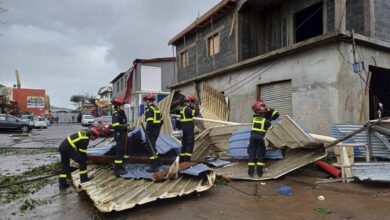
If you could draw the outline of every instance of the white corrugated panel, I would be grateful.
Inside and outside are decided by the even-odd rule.
[[[260,92],[259,96],[261,100],[265,101],[266,105],[276,110],[283,116],[288,115],[292,117],[292,90],[291,81],[281,81],[283,82],[279,82],[273,83],[260,85],[259,88],[260,86],[259,92]]]

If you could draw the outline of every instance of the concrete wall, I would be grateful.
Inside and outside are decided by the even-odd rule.
[[[381,40],[388,42],[390,42],[390,1],[388,0],[375,0],[374,3],[375,3],[374,10],[375,17],[374,20],[374,37]]]
[[[338,78],[339,86],[339,104],[340,102],[339,114],[340,122],[345,123],[359,123],[369,119],[369,97],[365,95],[365,84],[358,75],[353,72],[352,65],[346,62],[342,62],[341,70]],[[365,63],[365,68],[368,72],[369,65],[375,66],[374,58],[378,67],[390,69],[390,55],[389,50],[365,46],[358,43],[359,50],[362,56],[358,58]],[[352,51],[352,45],[345,43],[340,43],[340,50],[345,54],[345,58],[350,61],[354,60],[350,51]],[[362,106],[364,107],[364,114],[363,121],[360,121],[360,114]],[[366,73],[360,74],[364,79]]]
[[[320,47],[296,53],[270,62],[259,64],[249,68],[245,68],[213,78],[204,81],[212,87],[224,93],[229,98],[230,108],[230,121],[243,122],[250,122],[252,115],[250,107],[257,99],[256,85],[285,80],[291,80],[292,85],[293,119],[310,132],[328,135],[332,124],[339,123],[364,123],[369,117],[369,109],[368,96],[364,98],[364,84],[354,72],[350,63],[352,59],[352,45],[345,43],[339,43],[340,52],[336,49],[334,44],[324,45]],[[374,49],[367,46],[359,45],[359,49],[364,55],[362,59],[366,65],[366,69],[374,63],[371,57],[375,58],[377,66],[390,69],[390,54],[384,49]],[[184,93],[190,93],[194,91],[192,85],[188,85],[182,88]],[[364,101],[365,117],[360,122],[360,112]]]

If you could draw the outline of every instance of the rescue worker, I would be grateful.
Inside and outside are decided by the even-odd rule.
[[[256,166],[257,169],[257,173],[260,178],[263,174],[263,168],[265,164],[264,161],[264,156],[266,151],[264,139],[267,130],[273,128],[272,123],[264,117],[267,111],[260,101],[258,101],[252,105],[252,109],[254,112],[254,116],[252,122],[252,126],[249,145],[248,150],[249,157],[248,162],[248,175],[252,177],[254,174],[254,170]]]
[[[280,114],[274,109],[271,108],[267,106],[266,105],[262,100],[258,101],[260,102],[262,107],[266,109],[266,113],[264,115],[265,118],[270,121],[273,121],[279,118]]]
[[[161,112],[158,107],[154,104],[155,96],[155,95],[151,93],[147,93],[143,98],[143,99],[146,103],[145,118],[146,124],[146,136],[150,141],[150,145],[148,140],[147,142],[149,153],[149,158],[151,161],[151,168],[146,171],[150,172],[157,172],[160,165],[159,157],[158,156],[158,152],[156,148],[156,142],[160,133],[161,127],[163,123],[162,115]]]
[[[180,109],[180,113],[181,119],[180,117],[181,127],[183,132],[182,141],[182,147],[180,155],[180,162],[184,162],[192,160],[191,159],[192,154],[194,146],[194,127],[193,118],[195,115],[195,103],[196,99],[195,96],[191,95],[187,95],[185,98],[185,104]]]
[[[70,158],[79,164],[80,183],[83,183],[91,180],[87,174],[87,156],[86,152],[89,141],[98,138],[99,134],[98,128],[92,128],[89,130],[82,130],[76,133],[69,136],[61,143],[59,147],[59,151],[61,156],[61,169],[59,177],[59,188],[62,189],[69,187],[69,185],[67,182],[67,176],[70,171]]]
[[[127,118],[124,111],[124,99],[119,97],[112,99],[112,104],[114,107],[112,114],[112,126],[114,130],[114,139],[116,143],[116,146],[115,151],[116,149],[114,164],[114,170],[115,176],[119,177],[119,176],[127,173],[126,169],[123,165],[123,160],[126,148],[127,140],[127,131],[128,129]]]

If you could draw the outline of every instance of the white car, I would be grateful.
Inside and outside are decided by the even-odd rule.
[[[89,115],[83,115],[82,118],[81,122],[82,126],[91,126],[93,123],[95,118],[93,116]]]
[[[36,128],[47,128],[47,124],[45,119],[41,117],[35,117],[33,121],[33,126]]]

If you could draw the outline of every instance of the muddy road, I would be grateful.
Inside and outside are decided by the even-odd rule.
[[[239,181],[228,183],[219,180],[211,190],[200,194],[196,193],[184,197],[165,200],[160,200],[122,212],[102,213],[95,209],[92,202],[85,193],[76,193],[73,187],[61,192],[58,190],[57,177],[53,176],[27,183],[8,187],[0,188],[0,219],[164,219],[289,219],[389,219],[390,193],[390,185],[386,183],[330,183],[317,185],[313,183],[319,178],[328,178],[327,174],[320,171],[309,165],[278,180],[261,182]],[[8,184],[15,184],[25,179],[50,176],[56,168],[55,163],[58,162],[59,156],[56,149],[61,141],[68,135],[83,127],[76,125],[60,125],[41,130],[34,130],[29,137],[10,137],[11,133],[0,133],[0,169],[1,173],[0,180],[4,180]],[[289,186],[292,190],[292,196],[287,196],[277,193],[274,189],[280,186]],[[323,196],[326,200],[317,200],[318,196]]]

